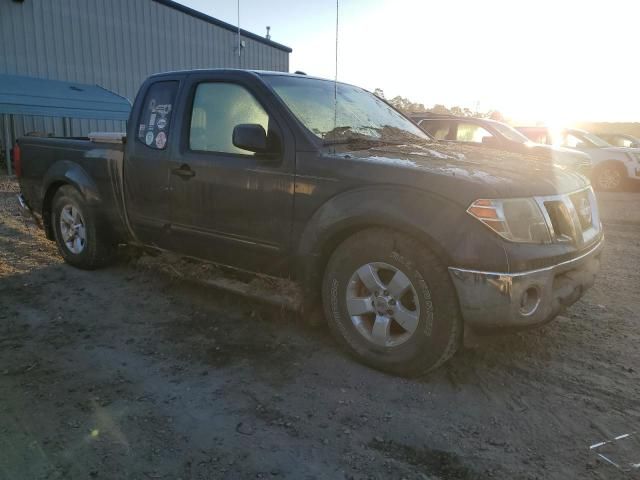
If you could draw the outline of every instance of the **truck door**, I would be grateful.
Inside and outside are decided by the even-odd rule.
[[[168,136],[170,132],[175,102],[179,84],[178,79],[162,78],[141,91],[144,96],[141,103],[137,102],[131,117],[133,126],[129,126],[124,167],[125,196],[127,212],[132,229],[138,238],[146,244],[163,246],[163,236],[170,222],[169,213],[169,161]]]
[[[215,75],[194,74],[190,77],[181,106],[182,138],[170,161],[171,213],[171,248],[187,254],[257,271],[275,272],[285,267],[290,239],[294,191],[294,170],[295,148],[293,136],[264,86],[257,80],[244,79],[233,74],[220,73]],[[270,144],[278,145],[277,155],[261,155],[235,147],[232,141],[233,128],[240,124],[259,124],[267,132]]]

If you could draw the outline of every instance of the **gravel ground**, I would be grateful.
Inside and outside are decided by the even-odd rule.
[[[340,351],[325,328],[310,328],[292,314],[212,289],[200,287],[125,261],[104,270],[86,273],[64,265],[42,233],[18,216],[14,183],[0,180],[0,479],[210,479],[214,478],[367,479],[623,479],[636,478],[596,459],[588,450],[589,444],[640,429],[640,314],[640,193],[610,194],[602,197],[607,239],[602,271],[594,288],[562,317],[539,330],[492,339],[480,348],[461,351],[451,362],[425,379],[409,380],[389,376],[362,366]]]

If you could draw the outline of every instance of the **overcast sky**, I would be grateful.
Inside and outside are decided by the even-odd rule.
[[[640,0],[538,0],[534,1],[486,0],[429,1],[425,0],[340,0],[338,79],[370,89],[382,88],[387,97],[401,95],[429,106],[437,103],[475,108],[479,102],[480,110],[498,109],[515,120],[560,123],[581,120],[606,121],[640,121]],[[301,70],[313,75],[334,78],[336,0],[240,0],[240,23],[242,28],[264,36],[269,24],[273,40],[294,48],[290,60],[290,71]],[[179,0],[184,4],[235,25],[237,20],[237,0]]]

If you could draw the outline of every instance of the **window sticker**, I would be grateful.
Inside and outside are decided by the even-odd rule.
[[[178,82],[174,81],[162,81],[154,84],[150,87],[145,98],[144,105],[140,115],[138,135],[138,139],[150,148],[157,149],[162,149],[166,148],[169,136],[169,129],[171,124],[170,119],[173,108],[173,104],[177,90]]]
[[[162,131],[157,134],[157,135],[155,139],[155,144],[158,149],[162,149],[165,147],[166,143],[166,134]]]
[[[163,118],[165,117],[171,112],[172,106],[171,104],[165,104],[163,105],[158,105],[151,111],[159,114]]]

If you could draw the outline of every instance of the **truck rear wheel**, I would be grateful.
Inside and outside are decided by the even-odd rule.
[[[343,346],[363,362],[375,368],[398,375],[415,376],[425,374],[441,365],[456,352],[462,338],[462,323],[453,286],[446,269],[428,248],[412,238],[380,228],[372,228],[357,233],[343,242],[333,253],[328,263],[323,280],[323,302],[330,328]]]
[[[52,204],[52,220],[55,239],[60,253],[66,262],[81,269],[94,269],[106,265],[113,259],[114,251],[113,246],[106,242],[99,234],[95,215],[82,196],[76,189],[66,184],[56,191]]]

